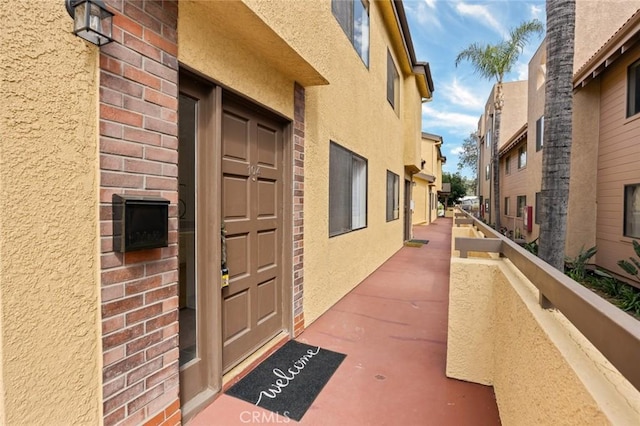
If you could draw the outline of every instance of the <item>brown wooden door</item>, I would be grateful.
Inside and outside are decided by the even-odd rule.
[[[241,361],[283,329],[282,277],[283,187],[283,125],[240,104],[225,98],[223,102],[222,123],[222,173],[221,202],[222,220],[226,227],[227,261],[230,278],[230,285],[222,290],[222,336],[223,350],[222,357],[223,371],[227,371]]]

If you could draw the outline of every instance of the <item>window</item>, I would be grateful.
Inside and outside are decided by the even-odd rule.
[[[516,216],[518,217],[522,217],[523,215],[523,210],[526,205],[526,196],[517,196],[517,212]]]
[[[486,147],[487,149],[490,148],[491,142],[491,131],[487,131],[485,138],[486,143]]]
[[[508,216],[510,212],[510,202],[509,204],[510,199],[509,197],[505,197],[504,202],[504,215]]]
[[[489,180],[490,178],[490,166],[488,163],[485,168],[485,180]]]
[[[399,89],[399,76],[392,56],[389,50],[387,56],[387,99],[392,107],[395,109],[397,104],[397,100]]]
[[[627,104],[627,117],[630,117],[640,112],[640,59],[634,63],[628,68],[628,88],[627,97],[628,95]]]
[[[624,188],[624,236],[634,238],[640,238],[640,184],[635,184],[633,185],[626,185]]]
[[[518,153],[518,169],[522,169],[522,168],[526,167],[527,159],[527,145],[525,144],[519,148]]]
[[[510,167],[511,157],[509,154],[505,159],[505,174],[510,174]]]
[[[366,66],[369,67],[369,22],[368,1],[364,0],[332,0],[332,12]]]
[[[399,218],[399,175],[396,174],[390,171],[387,171],[387,187],[386,210],[386,218],[387,222],[390,221],[395,220]]]
[[[541,197],[541,192],[537,192],[535,195],[535,223],[540,225],[541,221],[542,207],[541,202],[542,204]]]
[[[367,160],[331,141],[330,148],[329,194],[329,235],[334,236],[366,227],[367,211]]]
[[[543,148],[544,128],[544,116],[541,116],[536,122],[536,152],[541,150]]]
[[[490,213],[490,199],[488,198],[486,199],[485,200],[485,212],[486,214]]]

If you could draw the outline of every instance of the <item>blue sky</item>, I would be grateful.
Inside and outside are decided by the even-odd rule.
[[[452,173],[457,172],[458,154],[463,140],[476,129],[478,121],[494,82],[482,79],[466,61],[455,68],[456,55],[472,43],[496,43],[507,37],[510,29],[525,21],[537,18],[545,25],[545,2],[536,0],[529,1],[523,0],[466,1],[450,0],[405,0],[404,5],[418,61],[429,61],[435,88],[433,101],[423,104],[423,131],[443,136],[443,154],[448,158],[443,170]],[[528,62],[539,46],[543,38],[535,36],[527,46],[510,74],[505,76],[505,81],[523,80],[527,78]],[[471,170],[463,170],[462,175],[471,176]]]

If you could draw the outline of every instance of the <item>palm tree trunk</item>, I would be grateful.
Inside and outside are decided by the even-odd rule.
[[[575,21],[575,0],[547,0],[546,6],[547,22],[547,77],[545,91],[545,110],[544,143],[542,177],[542,192],[541,196],[543,217],[539,242],[539,256],[549,264],[562,271],[564,267],[565,247],[569,190],[571,146],[572,138],[572,118],[573,86],[572,82],[574,51]]]
[[[498,82],[496,85],[496,93],[494,105],[495,114],[494,118],[493,139],[491,164],[492,170],[493,199],[494,211],[492,216],[495,217],[495,229],[499,231],[501,226],[500,221],[501,212],[500,201],[500,179],[499,154],[499,143],[501,119],[502,108],[504,104],[504,98],[502,88],[502,82]]]

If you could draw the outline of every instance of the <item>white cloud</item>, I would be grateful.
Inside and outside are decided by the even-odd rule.
[[[513,72],[515,72],[517,76],[517,80],[527,80],[528,78],[528,74],[529,68],[527,63],[518,62],[515,66]]]
[[[468,87],[466,87],[460,84],[454,75],[453,81],[450,83],[443,83],[441,87],[442,94],[448,102],[461,107],[469,109],[482,109],[484,105],[484,102],[482,98],[476,94],[471,92]]]
[[[495,31],[504,38],[508,37],[509,34],[505,27],[495,18],[494,14],[489,10],[487,6],[478,4],[469,4],[461,2],[456,5],[456,10],[459,14],[471,17],[477,20],[482,24]]]
[[[477,129],[477,124],[479,119],[479,115],[464,114],[455,112],[440,111],[425,103],[422,108],[423,124],[427,132],[437,133],[437,129],[443,129],[449,131],[450,133],[462,136],[467,136]]]
[[[530,4],[529,9],[532,19],[539,19],[544,16],[543,15],[543,8],[539,5],[531,5]]]
[[[416,18],[420,25],[442,29],[442,25],[437,16],[436,15],[436,7],[435,0],[425,0],[417,4],[417,8],[413,9],[410,7],[411,3],[408,3],[404,6],[407,7]]]
[[[456,146],[451,149],[450,148],[450,153],[456,155],[458,155],[464,152],[464,149],[460,146]]]

